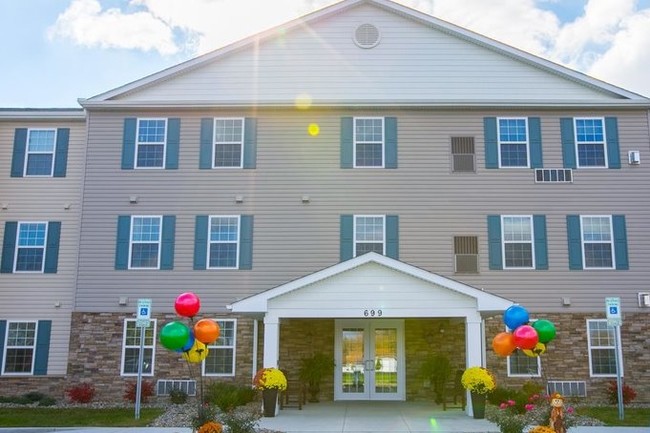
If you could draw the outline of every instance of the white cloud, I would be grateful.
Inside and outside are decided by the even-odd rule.
[[[139,49],[144,51],[155,50],[164,55],[174,54],[179,50],[174,41],[173,32],[171,28],[148,12],[136,12],[129,14],[125,14],[114,8],[103,11],[101,5],[98,0],[73,0],[69,8],[59,15],[55,24],[48,31],[48,35],[51,39],[56,38],[70,39],[77,44],[89,47]]]

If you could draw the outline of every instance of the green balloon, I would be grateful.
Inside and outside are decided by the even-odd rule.
[[[551,322],[545,319],[541,319],[536,321],[532,324],[533,328],[538,332],[539,342],[546,344],[554,339],[556,335],[556,330],[555,325]]]
[[[176,351],[184,347],[190,338],[190,329],[182,322],[175,321],[166,324],[161,330],[160,335],[160,341],[163,346],[169,350]]]

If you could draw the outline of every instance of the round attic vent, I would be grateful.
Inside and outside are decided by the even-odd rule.
[[[359,47],[367,49],[375,47],[379,43],[380,37],[379,31],[375,25],[369,24],[362,24],[355,30],[354,37],[354,41]]]

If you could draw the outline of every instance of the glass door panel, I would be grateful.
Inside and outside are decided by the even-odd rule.
[[[398,383],[398,356],[397,329],[393,328],[377,328],[373,330],[374,334],[374,387],[373,392],[376,394],[393,394],[397,393]]]
[[[366,357],[366,330],[363,328],[343,328],[341,337],[342,347],[342,361],[340,365],[341,371],[341,385],[343,394],[368,394],[365,387]]]

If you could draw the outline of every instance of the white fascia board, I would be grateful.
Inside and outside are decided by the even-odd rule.
[[[86,117],[86,112],[82,109],[76,109],[0,109],[0,120],[28,120],[33,121],[46,120],[69,120],[84,121]]]

